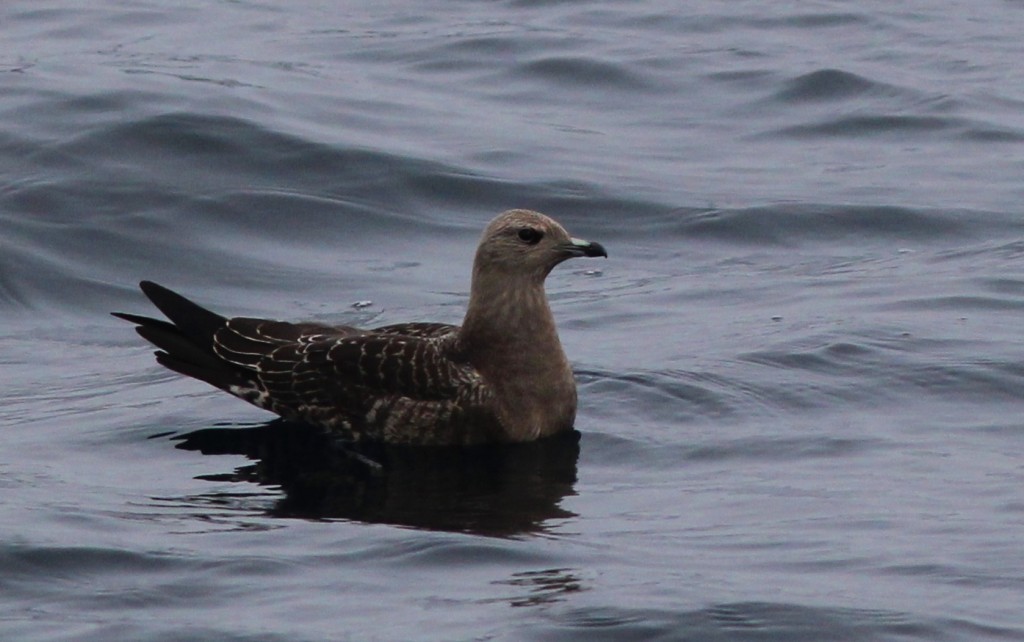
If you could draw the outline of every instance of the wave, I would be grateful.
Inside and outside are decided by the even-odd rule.
[[[766,640],[873,639],[929,640],[1014,638],[1020,635],[1020,629],[979,624],[972,620],[938,616],[928,617],[892,610],[808,605],[780,602],[735,602],[715,604],[694,610],[638,609],[617,606],[578,608],[551,614],[545,623],[536,625],[523,632],[525,637],[542,640],[610,640],[633,639],[658,640],[694,639],[713,640]]]
[[[1024,223],[1012,216],[994,212],[903,207],[882,205],[859,205],[791,203],[729,210],[683,209],[662,217],[662,222],[671,226],[681,235],[694,238],[704,238],[750,244],[793,245],[809,242],[820,242],[833,244],[912,241],[954,240],[958,243],[971,238],[1024,233]]]

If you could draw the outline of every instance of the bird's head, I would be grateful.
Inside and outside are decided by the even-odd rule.
[[[568,259],[576,257],[607,257],[607,252],[601,244],[571,237],[562,225],[546,215],[531,210],[515,209],[504,212],[491,221],[483,233],[477,252],[474,267],[475,273],[483,270],[508,277],[516,275],[544,279],[555,266]]]

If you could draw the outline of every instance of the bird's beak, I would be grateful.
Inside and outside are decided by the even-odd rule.
[[[571,238],[569,243],[562,245],[561,248],[572,257],[608,257],[607,253],[604,247],[599,243],[575,238]]]

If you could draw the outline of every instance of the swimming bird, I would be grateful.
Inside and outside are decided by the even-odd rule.
[[[473,263],[469,302],[462,325],[418,322],[395,324],[371,329],[221,316],[154,282],[142,281],[141,290],[170,321],[117,312],[113,315],[136,324],[136,332],[158,348],[156,360],[171,370],[200,380],[287,419],[309,422],[344,440],[416,445],[455,445],[530,441],[573,429],[578,398],[572,370],[560,342],[544,288],[544,280],[555,266],[573,257],[608,257],[603,245],[571,237],[557,221],[537,212],[515,208],[499,215],[484,229]]]

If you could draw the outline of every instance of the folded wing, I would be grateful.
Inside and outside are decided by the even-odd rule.
[[[157,284],[143,281],[142,290],[171,321],[115,312],[115,316],[136,323],[138,333],[158,348],[157,362],[175,371],[206,382],[258,406],[288,418],[303,420],[329,428],[351,439],[383,439],[394,442],[465,443],[496,438],[486,426],[497,426],[489,391],[473,367],[460,358],[456,346],[457,326],[433,323],[410,323],[385,326],[370,330],[313,323],[291,323],[254,318],[224,318]]]

